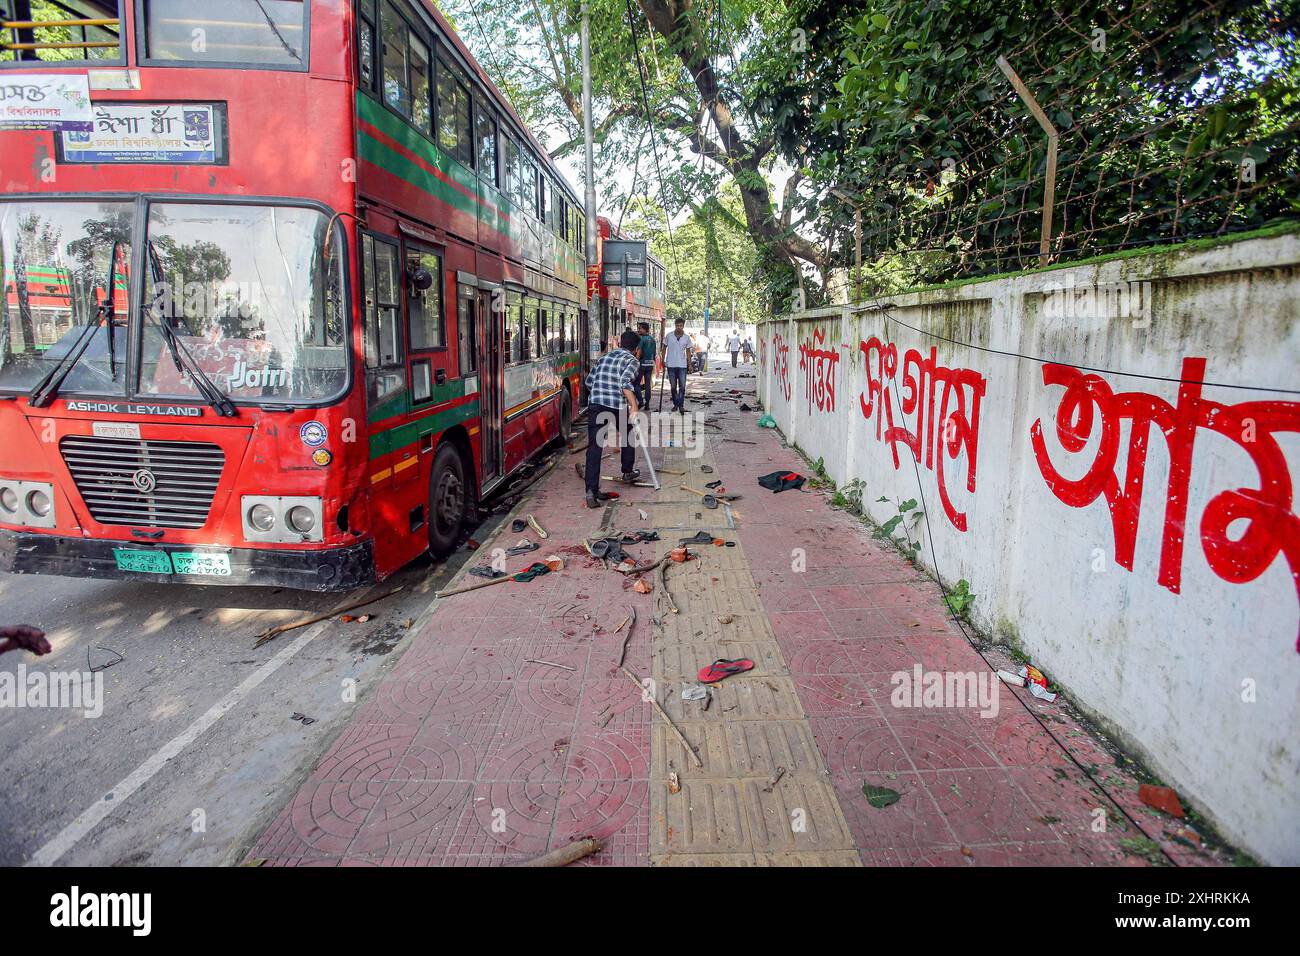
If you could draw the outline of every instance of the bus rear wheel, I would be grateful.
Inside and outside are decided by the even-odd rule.
[[[559,430],[558,441],[560,445],[567,445],[571,438],[572,420],[571,402],[569,390],[566,383],[564,392],[561,397]]]
[[[470,486],[466,479],[464,459],[452,444],[447,443],[440,446],[435,456],[431,472],[428,531],[430,553],[437,558],[446,558],[455,548],[470,509]]]

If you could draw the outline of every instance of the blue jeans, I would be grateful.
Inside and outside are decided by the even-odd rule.
[[[686,367],[667,367],[666,372],[670,384],[673,409],[679,410],[684,409],[684,405],[686,382]]]

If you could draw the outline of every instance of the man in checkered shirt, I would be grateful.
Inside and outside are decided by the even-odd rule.
[[[620,347],[603,355],[587,377],[588,399],[588,440],[585,474],[587,508],[599,508],[602,500],[599,488],[602,455],[601,436],[616,436],[621,449],[622,480],[629,484],[634,483],[641,473],[634,468],[635,452],[629,435],[632,419],[639,411],[635,388],[641,365],[636,351],[640,345],[640,336],[632,329],[625,329],[620,338]]]

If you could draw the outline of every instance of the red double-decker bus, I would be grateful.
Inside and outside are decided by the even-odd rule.
[[[652,253],[647,253],[646,284],[642,286],[606,286],[602,280],[603,270],[593,269],[591,283],[591,319],[593,340],[604,343],[603,348],[616,347],[618,338],[624,328],[635,328],[639,322],[648,321],[658,340],[662,342],[666,312],[665,300],[666,276],[663,263]],[[620,240],[630,238],[603,215],[597,218],[597,257],[599,263],[604,263],[604,242],[610,239]]]
[[[576,194],[430,2],[407,0],[0,0],[0,310],[0,566],[12,571],[339,590],[381,579],[428,549],[440,556],[453,548],[480,500],[569,427],[588,350],[584,214]]]

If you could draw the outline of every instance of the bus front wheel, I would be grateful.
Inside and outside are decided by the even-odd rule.
[[[435,558],[446,558],[455,548],[469,508],[469,485],[466,478],[464,461],[455,447],[448,442],[439,447],[432,466],[430,494],[428,532],[430,551]]]

